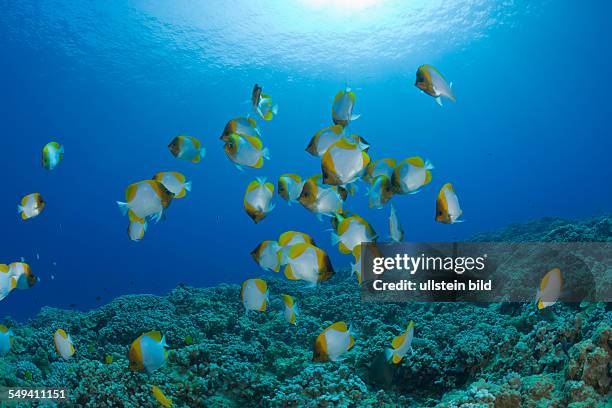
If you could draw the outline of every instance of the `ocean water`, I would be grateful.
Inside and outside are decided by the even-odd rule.
[[[331,123],[331,104],[336,93],[348,86],[356,93],[355,113],[362,114],[349,128],[369,141],[371,158],[423,156],[435,164],[432,183],[417,194],[393,197],[392,201],[405,228],[405,241],[455,241],[544,217],[580,219],[609,214],[612,202],[609,119],[612,114],[610,72],[610,5],[606,2],[542,1],[259,0],[154,2],[150,1],[109,2],[2,0],[0,18],[1,77],[0,164],[4,180],[0,206],[1,235],[0,262],[9,263],[24,258],[41,281],[29,290],[16,290],[0,302],[0,314],[22,322],[35,316],[43,306],[89,311],[125,294],[165,294],[181,283],[195,287],[208,287],[272,274],[262,271],[249,254],[257,244],[289,230],[305,231],[328,253],[336,270],[349,267],[354,257],[340,254],[331,243],[328,219],[321,221],[299,204],[288,205],[275,194],[276,207],[259,225],[252,222],[242,207],[247,183],[262,176],[275,184],[282,173],[296,173],[305,178],[321,172],[319,160],[304,151],[313,134]],[[121,215],[115,201],[124,201],[127,185],[151,177],[159,171],[179,171],[193,183],[193,190],[168,208],[166,220],[151,224],[142,242],[131,242],[127,235],[128,218]],[[257,82],[280,108],[271,122],[258,121],[264,146],[269,147],[271,159],[260,169],[239,170],[226,157],[220,135],[228,119],[253,114],[248,101]],[[453,85],[457,103],[445,100],[442,108],[414,86],[416,70],[422,64],[434,64]],[[446,225],[434,222],[435,200],[441,185],[452,181],[463,209],[464,223]],[[361,183],[355,196],[348,198],[344,207],[368,219],[382,240],[388,240],[389,207],[368,209],[365,184]],[[174,159],[166,145],[178,134],[198,137],[208,152],[199,164]],[[39,191],[47,203],[42,215],[23,222],[15,210],[22,196]],[[63,161],[51,172],[40,165],[41,148],[52,139],[66,147]]]
[[[321,172],[318,160],[303,151],[316,130],[331,124],[331,101],[348,84],[357,94],[355,112],[363,115],[350,128],[370,142],[372,158],[424,156],[434,163],[433,183],[418,194],[393,200],[406,231],[406,241],[463,239],[471,234],[543,216],[583,217],[605,213],[611,200],[609,153],[611,144],[607,132],[610,51],[603,3],[547,2],[538,5],[525,2],[307,2],[133,2],[121,4],[44,1],[4,2],[0,25],[4,62],[0,66],[4,99],[2,114],[4,193],[0,205],[4,236],[1,254],[5,263],[25,258],[42,281],[29,292],[14,293],[2,302],[3,313],[22,318],[34,315],[43,305],[87,309],[97,305],[96,296],[106,300],[127,293],[164,293],[181,282],[197,286],[241,281],[259,270],[248,253],[263,239],[274,239],[287,229],[309,232],[339,266],[351,262],[351,256],[340,256],[331,246],[327,221],[321,222],[299,205],[288,206],[277,197],[277,208],[257,226],[244,213],[242,199],[248,182],[262,176],[274,182],[285,171],[308,177]],[[129,184],[151,177],[158,171],[180,171],[193,183],[193,192],[170,205],[166,221],[153,226],[142,242],[131,242],[126,235],[127,221],[115,206]],[[279,116],[259,126],[272,158],[260,169],[237,170],[225,155],[219,137],[228,119],[252,113],[247,101],[254,83],[261,84],[279,106]],[[413,86],[418,65],[431,62],[452,82],[458,101],[441,107]],[[466,222],[449,226],[433,222],[436,191],[445,181],[452,181],[460,198]],[[198,137],[209,152],[200,164],[176,160],[165,146],[179,133]],[[369,210],[364,186],[345,206],[368,219],[383,239],[387,234],[388,209]],[[39,191],[48,203],[42,216],[23,222],[14,210],[23,195]],[[45,171],[40,164],[40,149],[52,139],[65,145],[65,159],[54,171]]]

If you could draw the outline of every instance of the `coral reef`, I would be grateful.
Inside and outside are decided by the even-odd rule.
[[[314,289],[272,273],[262,274],[270,290],[270,304],[266,312],[245,312],[239,298],[240,286],[226,284],[210,288],[177,287],[166,296],[134,295],[121,297],[88,313],[43,308],[37,317],[24,324],[5,318],[1,323],[14,329],[15,337],[12,351],[0,360],[0,386],[23,387],[65,387],[76,407],[159,407],[150,390],[156,384],[179,407],[315,407],[382,406],[395,407],[608,407],[612,385],[612,312],[607,304],[558,304],[538,312],[532,304],[407,303],[399,304],[362,303],[355,279],[343,270],[331,280]],[[574,224],[558,220],[546,220],[487,235],[488,240],[520,239],[538,241],[562,237],[610,241],[610,219],[602,218]],[[148,330],[161,330],[170,346],[167,364],[151,374],[129,371],[127,352],[132,341]],[[312,363],[312,343],[323,328],[340,319],[352,325],[356,343],[341,362]],[[383,352],[411,319],[416,326],[412,349],[397,366],[387,364]],[[77,351],[73,359],[63,361],[55,351],[52,340],[53,332],[60,327],[70,333]],[[293,294],[301,310],[295,327],[284,322],[281,293]]]

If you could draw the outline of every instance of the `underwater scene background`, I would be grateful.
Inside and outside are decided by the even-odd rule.
[[[433,162],[432,181],[417,194],[394,196],[391,201],[405,229],[404,241],[611,241],[610,92],[610,6],[607,2],[439,1],[348,0],[124,2],[0,1],[0,43],[4,56],[0,65],[3,190],[0,212],[3,233],[0,263],[27,262],[40,281],[27,290],[14,290],[0,302],[0,323],[14,331],[10,352],[0,358],[0,385],[12,387],[66,387],[75,406],[160,406],[150,387],[158,386],[174,406],[395,406],[589,407],[610,404],[612,325],[609,305],[557,305],[535,314],[533,305],[443,303],[361,304],[357,281],[351,274],[352,255],[341,254],[331,240],[329,219],[319,219],[297,202],[289,205],[274,192],[275,209],[255,225],[242,205],[248,183],[261,177],[275,184],[282,173],[296,173],[305,179],[321,172],[321,161],[304,151],[315,132],[332,123],[331,108],[335,95],[349,86],[356,95],[354,113],[362,115],[347,127],[368,141],[372,159],[420,156]],[[261,269],[249,254],[258,244],[290,230],[307,232],[329,256],[337,275],[315,287]],[[134,243],[126,232],[128,222],[115,203],[126,200],[126,187],[162,171],[178,171],[193,183],[185,198],[173,200],[160,223],[150,222],[143,240]],[[270,156],[262,168],[238,170],[226,155],[220,136],[230,118],[254,116]],[[312,362],[313,343],[322,330],[338,320],[353,325],[355,344],[341,362]],[[166,364],[150,373],[129,370],[128,351],[134,340],[150,330],[160,330],[169,346]],[[383,242],[389,240],[389,204],[380,209],[368,208],[367,185],[361,182],[342,207],[367,219]],[[458,101],[443,100],[443,108],[414,86],[417,67],[432,63],[450,83]],[[452,182],[466,221],[449,225],[435,222],[436,196],[444,183]],[[239,285],[250,277],[267,280],[270,300],[266,312],[244,312]],[[178,134],[198,137],[207,153],[198,164],[175,158],[167,146]],[[380,353],[414,321],[412,349],[399,365],[389,365]],[[254,84],[259,84],[279,108],[271,121],[260,120],[249,105]],[[15,210],[23,196],[37,191],[44,197],[44,212],[24,221]],[[51,172],[41,166],[41,150],[51,140],[64,146],[63,160]],[[60,328],[70,334],[76,353],[66,360],[57,353],[53,333]],[[301,310],[295,327],[284,322],[282,293],[291,293]]]

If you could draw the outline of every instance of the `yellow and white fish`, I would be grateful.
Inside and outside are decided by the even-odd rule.
[[[277,242],[272,240],[267,240],[262,242],[252,251],[251,250],[251,255],[258,264],[262,269],[270,271],[279,272],[281,264],[281,255],[280,248]]]
[[[299,175],[290,173],[285,173],[279,177],[278,184],[278,194],[286,201],[291,205],[292,202],[297,202],[301,193],[302,189],[304,183]]]
[[[354,338],[351,329],[343,321],[334,323],[321,332],[315,340],[313,355],[313,361],[317,362],[334,361],[340,361],[342,355],[354,346]]]
[[[39,281],[38,277],[32,272],[30,267],[28,263],[22,262],[14,262],[9,265],[9,275],[13,277],[16,283],[15,288],[22,290],[31,288],[35,284]]]
[[[27,195],[23,197],[18,207],[18,212],[21,216],[23,220],[26,220],[38,216],[44,209],[46,204],[40,193],[33,193]]]
[[[191,192],[192,185],[191,181],[186,181],[186,177],[182,174],[178,172],[160,172],[154,175],[153,180],[157,181],[164,185],[167,190],[174,194],[174,198],[183,198],[189,190]]]
[[[332,244],[337,245],[340,252],[344,254],[350,254],[356,246],[361,244],[363,242],[372,242],[377,239],[377,235],[369,223],[357,214],[350,217],[343,218],[338,225],[337,232],[332,233]]]
[[[201,144],[200,140],[191,136],[182,136],[182,135],[174,138],[170,143],[168,147],[173,156],[180,159],[195,163],[199,163],[206,153],[206,149]]]
[[[0,356],[4,356],[8,354],[12,348],[14,335],[12,329],[8,329],[5,325],[0,325]]]
[[[123,215],[128,214],[130,221],[145,220],[148,216],[157,221],[161,219],[173,198],[174,194],[167,190],[160,182],[153,180],[145,180],[130,185],[126,190],[126,202],[122,202],[116,201]]]
[[[356,99],[354,92],[348,87],[343,91],[339,91],[335,97],[332,106],[332,117],[334,124],[345,127],[352,121],[357,119],[361,116],[357,114],[353,114],[353,110]]]
[[[335,273],[333,267],[329,258],[325,251],[311,244],[301,243],[292,246],[287,257],[287,264],[284,271],[285,276],[291,280],[302,280],[312,285],[329,280]]]
[[[256,122],[253,118],[249,117],[239,117],[230,120],[226,125],[220,139],[224,141],[228,141],[231,134],[235,133],[249,136],[260,137],[260,133]]]
[[[379,209],[383,207],[393,196],[394,192],[394,188],[392,184],[391,179],[385,175],[380,174],[372,180],[368,190],[369,204],[369,208],[375,208]]]
[[[296,231],[287,231],[281,234],[278,240],[279,251],[281,258],[281,265],[286,265],[288,257],[292,246],[297,244],[304,243],[315,245],[314,240],[308,234]]]
[[[441,97],[445,97],[455,102],[456,98],[452,91],[452,81],[449,85],[440,72],[435,67],[426,64],[419,67],[417,71],[415,86],[425,93],[435,98],[436,102],[442,107]]]
[[[306,149],[307,152],[316,157],[322,157],[331,145],[341,140],[345,140],[350,143],[354,143],[358,145],[362,151],[367,151],[370,146],[368,142],[360,136],[355,134],[346,134],[343,127],[339,125],[332,125],[324,128],[318,131],[311,139]]]
[[[16,288],[17,283],[17,279],[10,273],[10,269],[8,265],[4,264],[0,264],[0,301],[4,299],[12,290]]]
[[[262,87],[256,84],[255,83],[252,93],[252,97],[251,101],[252,103],[253,109],[262,119],[267,121],[272,119],[274,115],[278,114],[278,105],[274,105],[270,96],[262,92]]]
[[[404,231],[400,221],[393,205],[391,205],[391,210],[389,220],[390,237],[393,242],[401,242],[404,237]]]
[[[355,259],[355,263],[351,265],[351,273],[356,276],[359,285],[361,285],[363,281],[363,277],[361,263],[361,245],[356,245],[353,249],[352,253]]]
[[[271,202],[274,195],[274,185],[268,181],[267,183],[265,178],[258,178],[255,180],[250,182],[246,190],[244,198],[244,207],[248,215],[255,223],[259,223],[270,212],[274,209],[275,204]]]
[[[463,214],[459,204],[457,196],[451,184],[452,183],[446,183],[440,190],[436,200],[436,212],[435,221],[448,224],[458,223],[463,221],[457,219]]]
[[[561,294],[563,285],[563,278],[559,268],[554,268],[547,272],[542,279],[539,288],[537,292],[535,301],[538,309],[542,309],[554,305],[557,301]]]
[[[384,175],[391,179],[394,170],[396,166],[396,161],[392,158],[384,158],[379,160],[371,161],[368,165],[364,174],[363,175],[363,180],[370,183],[379,175]]]
[[[266,281],[259,279],[249,279],[243,282],[241,290],[241,299],[246,311],[252,310],[261,312],[265,311],[269,302],[269,294]]]
[[[144,220],[137,220],[133,221],[131,220],[127,230],[129,238],[133,241],[137,242],[143,239],[145,233],[147,229],[147,222]]]
[[[425,185],[432,181],[431,170],[435,168],[429,161],[425,161],[420,157],[416,156],[404,160],[397,165],[393,173],[392,182],[395,192],[399,194],[413,194],[418,192]]]
[[[410,321],[405,332],[402,333],[402,335],[395,337],[392,342],[392,348],[385,349],[386,358],[394,364],[399,364],[410,348],[413,340],[414,332],[414,325],[413,321]]]
[[[295,325],[296,323],[296,318],[299,314],[298,307],[297,309],[297,304],[292,296],[285,294],[283,296],[284,309],[283,314],[286,322]]]
[[[168,353],[166,349],[168,346],[164,336],[158,331],[150,331],[139,336],[131,345],[129,352],[129,366],[132,371],[143,371],[152,372],[163,366],[167,359]]]
[[[162,406],[166,408],[170,408],[173,407],[173,401],[165,396],[165,395],[161,390],[160,388],[156,386],[152,386],[151,390],[154,397]]]
[[[57,329],[54,335],[54,342],[57,353],[64,359],[66,360],[72,357],[75,353],[75,349],[71,337],[62,329]]]
[[[353,182],[360,178],[370,161],[368,154],[361,149],[358,145],[342,139],[329,147],[322,158],[322,166],[323,183],[333,185],[345,185]]]
[[[262,142],[258,137],[236,134],[230,134],[224,146],[224,150],[228,158],[235,163],[236,167],[241,171],[243,166],[254,168],[261,168],[264,163],[264,159],[270,160],[268,148],[264,148]]]
[[[321,129],[313,136],[305,150],[312,155],[316,157],[322,157],[329,147],[334,143],[342,139],[345,135],[343,126],[338,125],[331,126],[328,126]]]
[[[347,194],[346,190],[338,186],[331,186],[322,184],[322,175],[317,175],[308,179],[304,184],[299,198],[299,202],[310,211],[316,214],[319,218],[323,215],[332,217],[334,214],[342,212],[342,206]]]
[[[48,170],[52,170],[60,163],[63,158],[64,150],[63,146],[56,142],[49,142],[43,147],[42,154],[42,166]]]

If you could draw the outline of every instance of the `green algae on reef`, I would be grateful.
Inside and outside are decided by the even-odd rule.
[[[555,305],[542,312],[535,312],[533,305],[446,303],[361,304],[356,280],[345,271],[314,290],[271,274],[261,275],[269,284],[271,305],[265,313],[245,313],[239,298],[239,285],[221,285],[210,288],[177,287],[166,296],[126,295],[87,313],[43,307],[39,315],[24,325],[7,318],[2,322],[16,332],[13,351],[0,360],[0,386],[23,387],[65,387],[77,407],[158,407],[150,391],[152,384],[161,387],[177,407],[311,406],[492,407],[604,407],[610,402],[612,355],[612,313],[609,305]],[[548,237],[610,241],[610,218],[603,217],[578,223],[556,220],[517,225],[496,234],[487,234],[487,240],[514,237],[535,241]],[[170,345],[168,364],[149,375],[128,370],[127,351],[132,340],[148,330],[161,330]],[[324,327],[341,319],[354,326],[356,342],[343,361],[335,363],[312,363],[312,342]],[[411,319],[416,325],[412,349],[397,367],[386,364],[380,354]],[[59,326],[71,333],[77,353],[69,362],[59,359],[53,348],[52,335]],[[299,300],[301,313],[296,327],[286,323],[282,314],[282,293],[290,293]]]

